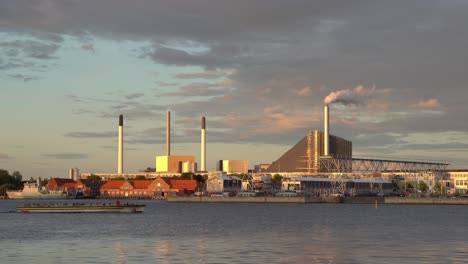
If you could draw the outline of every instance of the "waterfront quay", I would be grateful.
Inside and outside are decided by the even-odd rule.
[[[167,198],[167,202],[182,203],[305,203],[334,203],[357,204],[410,204],[433,205],[468,205],[468,198],[448,197],[441,197],[437,198],[433,197],[306,197],[302,196],[298,197],[215,197],[203,196],[199,197],[195,196],[171,196]]]

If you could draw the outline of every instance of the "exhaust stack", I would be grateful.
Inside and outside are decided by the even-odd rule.
[[[119,115],[119,130],[118,149],[118,174],[122,174],[123,172],[123,115]]]
[[[206,171],[206,133],[205,129],[206,123],[205,117],[202,117],[201,128],[201,157],[200,155],[201,162],[200,166],[201,166],[200,170],[202,171]]]
[[[169,156],[170,156],[170,111],[168,111],[166,115],[166,155]]]
[[[324,109],[324,156],[329,156],[329,108],[328,104],[325,104]]]

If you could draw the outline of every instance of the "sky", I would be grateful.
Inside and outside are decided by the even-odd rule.
[[[354,157],[386,159],[449,162],[451,168],[468,168],[468,124],[467,119],[468,77],[468,0],[367,1],[287,1],[265,0],[258,1],[138,0],[63,1],[59,0],[2,0],[0,6],[0,168],[21,172],[24,177],[68,177],[69,168],[77,167],[83,172],[117,172],[118,114],[124,114],[124,172],[136,172],[155,165],[155,155],[165,155],[165,111],[171,111],[171,155],[200,155],[200,124],[202,115],[207,119],[207,170],[215,170],[216,159],[247,159],[250,167],[276,160],[310,131],[323,129],[323,104],[330,101],[330,133],[352,141]]]

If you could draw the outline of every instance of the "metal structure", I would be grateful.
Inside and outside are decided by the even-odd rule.
[[[332,173],[348,172],[357,173],[371,173],[394,172],[412,173],[421,172],[434,172],[445,171],[449,163],[429,162],[410,161],[388,160],[370,159],[358,158],[336,157],[331,158],[329,157],[320,157],[320,163],[327,172]]]

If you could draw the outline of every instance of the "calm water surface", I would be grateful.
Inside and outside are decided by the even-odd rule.
[[[147,205],[144,214],[38,214],[10,213],[18,205],[23,205],[24,201],[0,200],[0,263],[239,263],[468,263],[468,229],[466,225],[468,218],[468,206],[379,205],[378,210],[372,205],[330,204],[206,204],[168,203],[164,201],[141,201]]]

